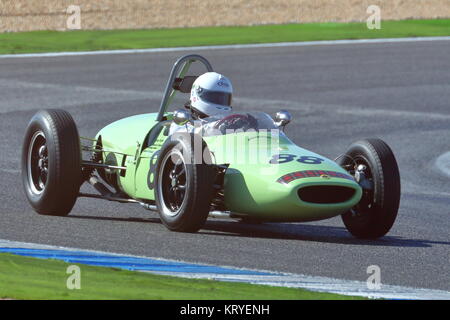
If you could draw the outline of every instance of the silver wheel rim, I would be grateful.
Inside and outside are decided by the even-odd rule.
[[[41,194],[45,189],[47,181],[48,175],[48,149],[46,143],[46,139],[44,134],[42,131],[38,131],[33,134],[30,142],[28,152],[27,166],[29,185],[33,193],[37,195]]]
[[[173,149],[165,155],[161,163],[161,169],[158,174],[158,186],[157,186],[160,199],[161,207],[160,209],[163,214],[172,217],[178,215],[186,200],[186,193],[188,186],[186,166],[183,156],[180,150],[176,149]],[[178,192],[183,194],[180,201],[178,203],[177,208],[173,206],[168,192],[173,192],[168,189],[172,189],[175,194]],[[179,166],[182,171],[176,172],[175,167]],[[173,157],[178,161],[182,161],[178,164],[173,162]]]

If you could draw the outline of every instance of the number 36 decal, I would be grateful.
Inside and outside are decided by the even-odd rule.
[[[274,155],[270,161],[271,164],[281,164],[290,162],[295,160],[300,163],[309,164],[321,164],[325,159],[320,158],[312,156],[300,156],[289,154],[277,154],[279,155]]]

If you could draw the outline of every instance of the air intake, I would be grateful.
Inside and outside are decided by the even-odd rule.
[[[339,186],[309,186],[298,189],[298,195],[301,200],[305,202],[321,204],[341,203],[349,200],[355,195],[355,190],[351,188]]]

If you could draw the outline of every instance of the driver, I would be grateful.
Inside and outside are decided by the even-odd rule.
[[[233,88],[231,83],[228,78],[215,72],[207,72],[197,78],[192,86],[190,98],[190,103],[189,107],[194,117],[198,119],[223,114],[224,116],[232,110],[231,104]]]
[[[256,129],[258,125],[256,119],[249,114],[233,114],[231,105],[233,88],[230,81],[227,77],[215,72],[207,72],[197,78],[192,86],[190,100],[186,106],[192,113],[193,119],[204,119],[210,117],[220,118],[214,125],[214,129],[219,130],[223,135],[228,130],[241,130],[246,131],[250,129]]]

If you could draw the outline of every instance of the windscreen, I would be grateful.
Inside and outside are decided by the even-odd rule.
[[[253,112],[249,113],[230,113],[224,116],[219,117],[215,116],[204,119],[203,128],[203,135],[208,136],[230,134],[238,132],[256,131],[258,132],[262,130],[269,131],[269,130],[278,129],[273,120],[268,114],[261,112]]]

